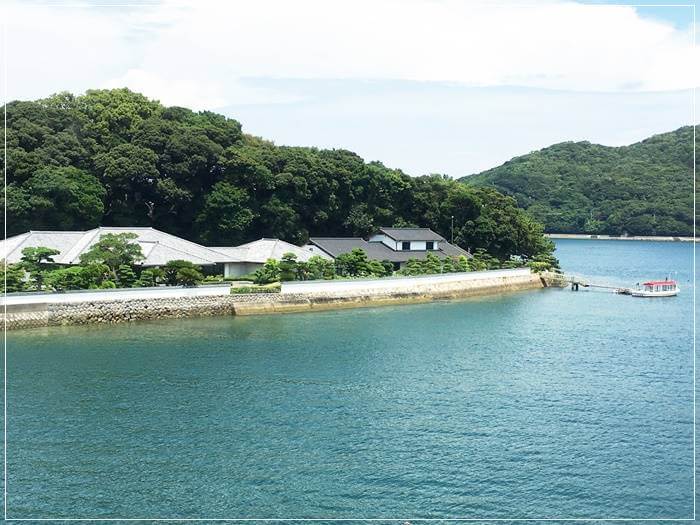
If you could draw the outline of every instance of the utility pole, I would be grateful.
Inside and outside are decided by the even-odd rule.
[[[454,244],[454,217],[455,216],[451,215],[451,244]]]

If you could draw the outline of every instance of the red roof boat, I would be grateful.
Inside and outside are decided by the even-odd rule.
[[[679,291],[676,281],[667,279],[662,281],[652,281],[644,282],[642,286],[630,291],[631,295],[637,297],[668,297],[677,295]]]

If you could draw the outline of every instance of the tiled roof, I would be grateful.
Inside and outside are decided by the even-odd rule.
[[[84,236],[84,232],[74,231],[31,231],[26,233],[0,240],[0,258],[4,259],[9,263],[15,263],[20,261],[22,256],[22,250],[26,247],[45,247],[59,250],[60,254],[54,257],[54,261],[61,262],[62,257],[66,253]]]
[[[209,249],[219,252],[227,258],[227,262],[241,262],[264,263],[269,259],[281,259],[284,254],[289,253],[294,253],[297,257],[297,261],[306,261],[315,254],[309,250],[278,239],[263,238],[239,246],[233,247],[212,247]]]
[[[383,227],[378,230],[396,241],[444,241],[445,239],[441,236],[428,228],[395,228]]]
[[[130,232],[137,235],[136,242],[141,246],[145,257],[141,264],[145,266],[163,265],[170,260],[179,259],[187,260],[199,265],[210,265],[227,261],[227,257],[223,254],[203,246],[149,227],[126,228],[122,227],[101,227],[86,231],[32,231],[0,241],[0,257],[4,256],[8,263],[16,263],[22,258],[22,248],[41,246],[56,249],[61,253],[53,258],[58,264],[78,264],[82,255],[105,234]]]
[[[316,245],[329,255],[334,258],[341,254],[350,252],[352,249],[359,248],[363,249],[369,258],[382,260],[388,256],[388,252],[394,252],[381,243],[369,242],[361,238],[335,237],[315,237],[310,239],[310,243]]]
[[[329,238],[315,237],[310,239],[310,243],[315,245],[334,258],[343,253],[348,253],[357,247],[364,250],[369,259],[386,260],[393,262],[405,262],[411,259],[425,259],[428,253],[432,253],[439,257],[458,256],[462,255],[469,256],[468,252],[458,247],[443,241],[438,244],[439,249],[433,250],[419,250],[403,251],[393,250],[380,242],[369,242],[361,238],[341,238],[343,237]]]

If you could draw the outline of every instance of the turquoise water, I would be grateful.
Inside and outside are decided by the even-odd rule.
[[[567,269],[625,285],[675,271],[683,290],[679,298],[643,299],[592,291],[546,290],[453,302],[278,316],[181,320],[126,325],[40,329],[8,334],[8,513],[13,518],[171,518],[382,517],[561,518],[567,517],[686,518],[693,515],[692,406],[692,249],[691,245],[610,241],[560,241],[558,255]]]

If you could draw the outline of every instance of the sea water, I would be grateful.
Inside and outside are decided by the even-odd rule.
[[[60,327],[9,332],[7,339],[7,437],[8,514],[9,518],[686,518],[693,514],[693,353],[692,244],[673,243],[561,240],[556,251],[565,269],[608,284],[627,286],[672,274],[683,290],[677,298],[642,299],[600,291],[543,290],[428,304],[268,316],[157,321],[110,326]]]

